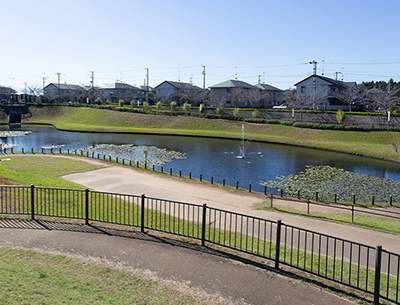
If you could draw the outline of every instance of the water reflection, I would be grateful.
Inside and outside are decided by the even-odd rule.
[[[247,188],[250,182],[254,191],[262,191],[264,187],[258,184],[262,181],[274,180],[276,176],[282,175],[295,174],[305,170],[305,165],[327,165],[358,173],[362,173],[375,176],[388,178],[400,181],[400,164],[356,156],[324,151],[273,144],[265,144],[254,141],[249,142],[244,160],[236,157],[240,154],[240,141],[176,136],[135,135],[131,134],[97,133],[73,132],[59,131],[52,127],[34,126],[23,126],[15,129],[22,131],[33,131],[28,136],[0,138],[0,142],[18,145],[15,151],[23,148],[27,151],[33,149],[40,152],[42,146],[64,145],[63,150],[78,150],[99,144],[132,144],[140,146],[154,146],[184,153],[188,158],[173,160],[163,165],[165,170],[172,168],[176,174],[182,169],[182,174],[188,176],[190,171],[195,178],[201,173],[204,179],[210,180],[211,175],[216,183],[222,183],[222,179],[226,178],[226,184],[234,186],[239,180],[239,187]],[[7,130],[6,125],[0,129]]]

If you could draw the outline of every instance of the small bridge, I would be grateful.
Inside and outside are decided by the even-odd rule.
[[[4,111],[8,116],[8,123],[10,124],[17,123],[21,123],[23,117],[27,114],[31,114],[28,107],[25,103],[14,103],[10,102],[12,103],[4,103]]]

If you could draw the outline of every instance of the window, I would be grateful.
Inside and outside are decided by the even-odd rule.
[[[301,86],[301,93],[305,93],[306,86],[305,88],[305,86]]]

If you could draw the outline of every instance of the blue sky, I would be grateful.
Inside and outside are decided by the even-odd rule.
[[[206,87],[235,78],[254,84],[259,80],[282,89],[292,88],[295,83],[311,74],[313,66],[309,62],[314,60],[318,62],[318,73],[336,79],[336,71],[340,80],[358,82],[393,78],[400,82],[400,40],[397,35],[400,28],[400,0],[373,1],[369,0],[326,1],[302,0],[261,1],[189,0],[140,0],[67,0],[50,1],[44,0],[0,0],[0,27],[2,43],[0,49],[0,84],[22,90],[26,84],[42,86],[43,77],[47,77],[44,83],[57,82],[57,72],[61,73],[61,83],[90,84],[90,71],[94,71],[95,85],[100,86],[118,81],[143,86],[147,67],[150,74],[150,86],[156,86],[164,80],[189,82],[202,87],[202,65],[206,66]]]

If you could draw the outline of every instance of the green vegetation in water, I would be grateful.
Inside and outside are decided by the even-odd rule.
[[[108,156],[118,157],[119,159],[130,160],[136,163],[137,161],[142,167],[145,163],[149,166],[156,165],[160,165],[169,162],[174,159],[182,159],[186,158],[186,154],[181,152],[170,150],[164,148],[160,148],[153,146],[139,146],[132,144],[124,144],[120,145],[112,144],[97,144],[97,145],[86,148],[81,151],[85,153],[93,154],[103,156],[105,155]]]
[[[261,184],[279,190],[281,189],[290,196],[297,196],[298,189],[302,198],[315,198],[315,193],[318,192],[318,196],[320,200],[333,202],[336,193],[338,202],[352,202],[352,196],[354,195],[358,204],[372,203],[372,196],[374,196],[374,202],[386,207],[389,202],[389,196],[392,195],[393,202],[400,202],[400,182],[394,180],[376,177],[358,173],[354,173],[333,167],[327,166],[310,166],[309,164],[304,172],[300,172],[298,175],[276,176],[277,181],[269,181]]]
[[[0,304],[205,304],[209,302],[200,302],[194,296],[182,294],[161,281],[146,279],[142,276],[108,267],[89,264],[79,260],[59,255],[44,254],[32,251],[9,249],[0,249],[0,284],[2,288],[0,292]]]

